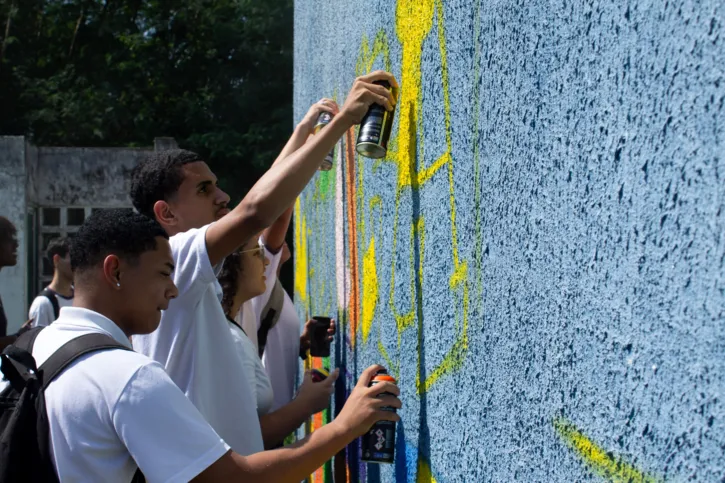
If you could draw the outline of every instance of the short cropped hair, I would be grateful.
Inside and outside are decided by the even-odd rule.
[[[167,233],[155,220],[127,209],[96,210],[84,223],[73,239],[70,250],[71,256],[71,269],[76,273],[95,267],[103,262],[106,257],[112,254],[131,264],[137,263],[139,258],[142,253],[156,249],[156,237],[169,238]]]
[[[131,176],[131,182],[130,195],[133,205],[139,213],[154,219],[153,206],[159,200],[168,201],[176,194],[184,179],[183,166],[190,163],[204,161],[198,154],[187,150],[175,149],[173,150],[155,151],[146,155],[132,171]]]
[[[48,260],[52,262],[55,255],[57,255],[63,259],[70,251],[71,240],[69,237],[63,236],[51,240],[48,245],[46,252],[46,256]]]

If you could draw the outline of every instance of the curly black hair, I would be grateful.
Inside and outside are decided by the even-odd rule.
[[[16,229],[12,222],[8,219],[6,217],[0,216],[0,241],[5,241],[11,239],[16,233]]]
[[[70,252],[71,238],[64,236],[60,236],[62,237],[55,238],[50,241],[46,250],[46,256],[51,263],[55,254],[59,256],[59,257],[63,258]]]
[[[167,201],[176,194],[184,179],[183,166],[191,163],[204,161],[198,154],[187,150],[175,149],[171,150],[155,151],[145,156],[132,170],[131,177],[130,197],[134,206],[138,212],[154,219],[153,205],[158,201],[162,200]]]
[[[70,249],[72,270],[77,273],[94,267],[101,263],[108,255],[113,254],[130,263],[136,263],[141,254],[156,248],[156,237],[169,238],[167,233],[155,220],[127,209],[108,209],[95,211],[84,223],[75,236]]]
[[[221,303],[225,314],[230,317],[235,296],[238,290],[240,277],[242,270],[242,254],[238,250],[226,257],[221,271],[218,277],[218,281],[222,288],[223,294]]]

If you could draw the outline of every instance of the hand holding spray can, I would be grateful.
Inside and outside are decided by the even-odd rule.
[[[366,434],[362,436],[362,460],[371,463],[385,463],[390,464],[394,463],[396,424],[394,421],[387,421],[383,420],[374,424]],[[394,383],[397,381],[392,376],[388,375],[386,370],[379,370],[370,383],[370,387],[385,381]],[[380,408],[383,410],[397,412],[395,408],[388,406]],[[381,396],[394,394],[385,392],[379,395]]]
[[[316,134],[325,126],[331,122],[333,117],[332,113],[325,111],[321,112],[315,125],[312,131]],[[319,168],[319,170],[324,171],[329,171],[332,167],[334,159],[334,146],[328,154],[327,154]]]
[[[391,134],[394,116],[394,105],[392,111],[388,111],[385,107],[379,104],[372,104],[361,122],[356,147],[357,152],[363,156],[370,158],[377,159],[383,158],[386,156],[389,139]],[[380,85],[391,91],[394,98],[397,99],[398,93],[398,89],[391,86],[389,82],[382,80],[380,81],[375,81],[374,84]]]

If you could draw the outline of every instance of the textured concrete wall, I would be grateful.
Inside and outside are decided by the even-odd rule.
[[[338,149],[335,171],[318,175],[296,205],[296,300],[301,314],[333,313],[343,322],[331,364],[344,366],[347,390],[366,365],[382,361],[398,377],[404,400],[395,466],[360,465],[356,447],[348,447],[347,462],[318,471],[314,479],[329,481],[334,471],[352,481],[725,481],[725,160],[724,8],[721,1],[619,2],[482,2],[474,0],[375,0],[367,2],[306,0],[295,6],[295,118],[300,119],[310,104],[324,96],[344,97],[356,74],[389,67],[402,84],[389,156],[381,162],[360,158],[353,151],[354,131]],[[316,427],[328,420],[327,413],[313,422]]]
[[[22,137],[0,136],[0,211],[0,215],[8,217],[17,227],[19,245],[17,266],[0,270],[0,291],[9,321],[8,330],[12,332],[27,319],[28,301],[28,284],[37,269],[32,263],[29,251],[33,245],[26,224],[26,215],[41,207],[89,207],[96,208],[131,207],[128,195],[131,170],[142,154],[155,148],[100,148],[36,147],[31,145]],[[169,149],[177,146],[173,138],[156,138],[155,149]]]
[[[136,165],[140,156],[152,149],[138,148],[87,148],[41,147],[37,149],[37,162],[32,165],[32,181],[29,185],[29,196],[31,201],[42,206],[83,206],[106,207],[131,206],[128,196],[131,169]]]

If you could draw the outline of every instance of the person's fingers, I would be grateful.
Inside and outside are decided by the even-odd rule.
[[[331,372],[329,376],[323,381],[326,385],[333,386],[339,376],[339,370],[337,367],[335,370]]]
[[[381,396],[377,398],[376,404],[376,408],[391,407],[398,409],[402,408],[402,401],[398,398],[394,396],[386,395],[385,396]]]
[[[384,87],[376,84],[365,84],[365,87],[370,91],[377,95],[386,99],[388,103],[392,106],[395,104],[395,98],[390,89]]]
[[[365,75],[358,78],[361,80],[370,83],[376,81],[382,80],[386,80],[392,85],[390,86],[399,87],[399,85],[394,76],[390,73],[382,70],[378,70]]]
[[[374,364],[363,371],[356,385],[357,387],[366,388],[368,387],[373,377],[378,371],[385,370],[385,368],[378,364]]]
[[[392,421],[396,422],[400,421],[400,416],[396,413],[391,411],[381,410],[376,410],[375,414],[378,421],[383,420]]]
[[[396,395],[396,396],[400,394],[400,390],[397,385],[392,382],[387,381],[383,381],[374,385],[370,388],[369,393],[374,396],[387,392]]]

